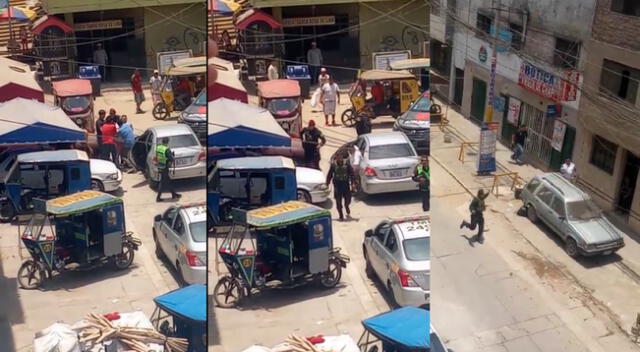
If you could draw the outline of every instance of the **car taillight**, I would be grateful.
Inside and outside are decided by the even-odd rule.
[[[196,253],[190,251],[186,251],[185,254],[187,261],[189,266],[193,267],[198,266],[205,266],[205,265],[196,254]]]
[[[377,175],[374,169],[369,167],[367,167],[366,169],[365,167],[364,173],[366,176],[371,177],[377,176]]]
[[[206,159],[206,154],[205,150],[202,150],[199,155],[198,157],[198,161],[201,161]]]
[[[398,272],[397,273],[402,287],[416,287],[418,286],[409,273],[406,272],[402,270],[398,270]]]

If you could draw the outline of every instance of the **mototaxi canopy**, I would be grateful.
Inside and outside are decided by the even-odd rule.
[[[65,216],[74,214],[83,213],[117,203],[122,203],[122,199],[118,197],[105,193],[91,190],[87,190],[49,200],[47,200],[45,204],[47,213],[58,216]]]
[[[407,70],[412,69],[423,68],[428,69],[430,66],[430,59],[426,58],[419,58],[417,59],[411,59],[397,60],[390,63],[390,67],[394,70]]]
[[[53,82],[53,94],[62,97],[80,96],[91,95],[93,94],[91,83],[88,79],[68,79],[65,80]]]
[[[281,79],[273,80],[258,82],[257,87],[258,96],[268,99],[280,98],[301,97],[301,90],[299,82],[295,80]]]
[[[16,98],[23,98],[31,100],[35,100],[44,103],[44,92],[37,82],[35,77],[29,66],[21,62],[3,57],[0,57],[0,102],[6,102]]]
[[[172,315],[199,325],[206,325],[207,321],[206,312],[207,314],[206,299],[206,287],[201,284],[196,284],[180,288],[154,298],[154,301],[159,308]]]
[[[360,79],[368,81],[376,81],[406,79],[416,79],[415,75],[408,71],[404,70],[399,70],[395,71],[389,70],[369,70],[361,73],[359,77]]]
[[[289,201],[287,202],[251,210],[247,211],[233,208],[233,218],[235,222],[241,223],[261,229],[265,229],[274,227],[285,226],[291,224],[303,222],[308,220],[331,215],[330,211],[326,209],[307,203],[299,201]]]
[[[217,77],[216,81],[209,85],[207,93],[208,95],[208,101],[212,101],[224,98],[235,100],[245,103],[248,103],[248,95],[246,90],[238,76],[237,70],[231,69],[223,65],[216,65],[215,67],[217,71]]]
[[[371,317],[362,321],[364,328],[369,332],[381,340],[392,344],[401,346],[406,350],[425,352],[429,351],[430,347],[430,312],[424,309],[412,307],[404,307]]]

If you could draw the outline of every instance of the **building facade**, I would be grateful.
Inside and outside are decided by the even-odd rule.
[[[499,123],[499,139],[509,145],[514,133],[520,125],[527,126],[529,137],[524,149],[529,162],[543,169],[557,170],[564,159],[573,156],[579,104],[582,95],[573,82],[580,82],[585,63],[582,47],[590,36],[590,24],[595,6],[595,0],[574,0],[561,2],[549,0],[524,1],[516,0],[473,0],[455,2],[438,11],[448,11],[444,27],[453,26],[452,62],[449,73],[449,100],[458,107],[463,114],[478,123],[484,121],[490,87],[494,33],[498,39],[496,71],[494,93],[495,98],[492,120]]]
[[[111,67],[107,68],[107,78],[114,81],[127,80],[131,74],[129,67],[157,68],[157,52],[192,49],[194,56],[204,55],[206,39],[206,4],[199,0],[131,0],[111,1],[89,0],[47,0],[44,7],[48,15],[56,15],[75,30],[76,41],[77,61],[81,63],[91,62],[97,44],[102,43],[108,55]]]
[[[606,209],[614,210],[625,218],[634,230],[640,231],[640,193],[639,188],[640,148],[640,41],[637,36],[640,31],[640,2],[628,0],[598,0],[593,23],[593,35],[587,43],[588,64],[585,68],[583,87],[592,93],[592,98],[581,100],[576,159],[576,163],[581,185],[591,193],[599,204]]]

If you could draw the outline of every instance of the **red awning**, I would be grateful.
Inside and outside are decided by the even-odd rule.
[[[278,21],[268,14],[260,10],[252,9],[239,16],[235,25],[236,29],[245,30],[251,23],[258,21],[262,21],[267,23],[272,29],[281,28],[282,24]]]
[[[63,21],[53,16],[44,16],[47,18],[36,24],[36,25],[32,30],[32,34],[38,35],[42,33],[42,31],[48,27],[53,26],[60,28],[66,34],[73,32],[73,28],[71,27]]]

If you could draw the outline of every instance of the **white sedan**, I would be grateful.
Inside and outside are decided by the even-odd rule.
[[[326,202],[330,193],[330,188],[325,184],[326,178],[322,171],[305,167],[296,167],[297,195],[298,200],[315,204]]]
[[[122,181],[122,173],[113,162],[100,159],[90,159],[91,187],[94,190],[105,192],[113,192],[120,188],[120,185]]]

